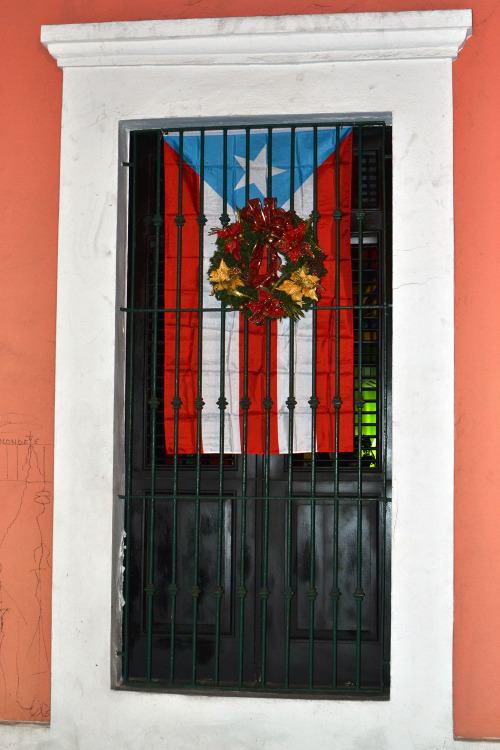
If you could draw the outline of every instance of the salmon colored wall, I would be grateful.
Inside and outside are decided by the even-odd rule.
[[[49,716],[50,582],[55,310],[60,115],[62,74],[39,42],[40,25],[176,17],[445,9],[457,7],[458,3],[435,0],[357,0],[243,0],[231,6],[226,0],[178,0],[175,7],[161,0],[20,0],[3,5],[0,56],[2,95],[0,154],[0,268],[2,281],[0,299],[0,639],[0,719],[47,721]],[[500,559],[500,508],[497,477],[500,448],[500,391],[497,373],[500,369],[498,282],[500,275],[497,216],[500,203],[500,148],[497,134],[500,109],[498,41],[500,37],[500,5],[497,0],[472,0],[460,7],[473,7],[474,33],[453,67],[455,104],[456,309],[456,550],[454,675],[455,735],[466,737],[500,737]]]

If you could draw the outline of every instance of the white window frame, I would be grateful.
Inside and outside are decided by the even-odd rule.
[[[250,746],[300,748],[329,749],[337,737],[341,748],[452,748],[453,486],[453,181],[451,63],[471,32],[471,11],[446,11],[158,21],[43,27],[41,38],[64,71],[61,162],[57,334],[53,603],[52,736],[64,746],[110,748],[167,743],[171,747],[231,749]],[[110,690],[119,680],[119,534],[115,533],[115,560],[111,554],[113,530],[120,530],[120,506],[116,499],[123,488],[124,323],[117,311],[125,295],[127,170],[119,162],[127,160],[127,131],[174,119],[276,116],[281,118],[297,115],[384,118],[393,125],[393,230],[394,234],[392,624],[391,700],[366,702],[207,697]]]

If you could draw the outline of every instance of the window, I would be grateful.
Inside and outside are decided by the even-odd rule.
[[[453,420],[453,286],[452,119],[451,62],[470,33],[471,10],[408,13],[323,15],[79,25],[43,28],[44,41],[64,71],[64,112],[62,132],[57,336],[55,490],[58,511],[54,529],[53,693],[60,709],[50,731],[62,744],[69,729],[82,741],[97,728],[113,747],[118,739],[126,746],[138,731],[171,732],[188,746],[207,730],[221,746],[229,746],[237,732],[264,744],[270,735],[283,737],[291,747],[306,743],[313,723],[318,744],[328,746],[332,736],[352,738],[353,745],[369,732],[391,747],[404,747],[410,732],[432,746],[451,742],[451,707]],[[394,298],[393,369],[393,494],[391,702],[359,701],[353,724],[351,703],[303,701],[298,712],[286,701],[251,701],[243,714],[235,703],[215,694],[208,712],[189,696],[160,695],[146,702],[130,688],[115,696],[109,690],[108,634],[110,590],[119,625],[122,610],[114,577],[121,570],[119,553],[125,490],[123,388],[124,295],[125,221],[120,210],[130,172],[126,167],[116,166],[129,160],[129,130],[163,125],[166,114],[185,123],[202,113],[223,120],[247,83],[259,94],[251,108],[255,115],[305,113],[314,101],[315,112],[377,113],[376,118],[393,122]],[[112,685],[121,684],[121,628],[112,641]],[[90,713],[87,722],[78,721],[82,685],[103,711]],[[115,517],[116,569],[109,554],[113,510]],[[231,56],[219,57],[232,38]],[[342,61],[342,65],[318,65],[318,61]]]
[[[383,123],[292,124],[273,126],[136,131],[132,135],[130,171],[130,218],[128,332],[128,403],[125,588],[123,669],[125,683],[174,689],[231,690],[262,694],[387,695],[389,671],[389,535],[390,470],[388,459],[390,264],[390,128]],[[301,343],[301,324],[280,323],[289,360],[287,413],[276,415],[279,430],[293,434],[284,447],[273,448],[273,378],[273,347],[278,335],[275,321],[258,327],[203,293],[206,260],[213,252],[206,227],[233,219],[235,203],[280,192],[279,204],[289,207],[298,181],[309,179],[314,195],[307,212],[316,211],[317,229],[322,223],[319,181],[307,172],[308,145],[316,168],[324,164],[338,210],[346,190],[351,204],[323,229],[332,236],[332,273],[340,278],[335,290],[341,301],[323,299],[307,316],[314,321],[313,333]],[[197,152],[200,177],[215,165],[207,187],[199,192],[190,228],[189,198],[183,197]],[[202,427],[203,409],[210,409],[210,367],[216,362],[217,429]],[[327,388],[321,384],[322,335],[332,343],[328,355],[335,358]],[[301,422],[299,386],[307,378],[307,422]],[[261,346],[264,372],[259,378],[248,366]],[[203,358],[204,336],[218,334],[211,359]],[[333,397],[329,412],[323,416],[311,396]],[[304,346],[307,374],[299,373],[297,350]],[[236,345],[240,374],[228,372]],[[334,441],[319,437],[324,423],[329,423]],[[235,384],[239,388],[235,415],[229,414]],[[291,188],[286,170],[284,160],[295,165]],[[267,409],[258,403],[258,389],[271,402]],[[217,193],[215,213],[209,214],[212,195]],[[174,175],[169,166],[167,152],[175,159]],[[333,158],[324,158],[330,138]],[[235,417],[243,431],[231,431]],[[306,426],[307,435],[292,436]]]

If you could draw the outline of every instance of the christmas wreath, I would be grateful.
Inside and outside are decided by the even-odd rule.
[[[239,310],[255,324],[260,325],[266,318],[275,319],[290,318],[297,321],[318,299],[319,290],[323,289],[319,281],[327,273],[323,261],[325,255],[315,241],[311,216],[306,222],[293,212],[277,207],[275,198],[266,198],[262,206],[260,199],[251,199],[238,213],[238,220],[224,227],[214,229],[210,232],[217,235],[216,243],[217,249],[210,260],[209,279],[213,289],[212,294],[220,301],[233,309]]]

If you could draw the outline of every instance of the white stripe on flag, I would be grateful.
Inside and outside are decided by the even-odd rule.
[[[293,452],[311,452],[312,411],[308,402],[312,392],[312,357],[312,314],[308,313],[296,323],[294,337],[294,397],[297,403],[294,409],[293,438]],[[289,381],[289,365],[290,347],[289,334],[290,326],[289,321],[285,320],[278,324],[278,431],[280,452],[289,452],[289,423],[288,408],[286,404],[290,392]],[[294,209],[298,216],[307,219],[313,210],[313,178],[312,176],[299,187],[294,196]],[[284,208],[289,209],[289,203]]]
[[[209,234],[212,228],[220,226],[220,216],[222,212],[222,198],[206,183],[199,188],[204,191],[204,212],[207,219],[204,230],[203,267],[203,306],[213,308],[215,312],[203,314],[202,391],[205,404],[202,411],[202,444],[204,453],[218,453],[220,449],[220,411],[217,403],[221,395],[220,381],[221,375],[220,365],[221,357],[221,322],[220,303],[211,295],[212,287],[208,278],[208,270],[215,247],[215,236]],[[225,391],[224,396],[228,404],[225,411],[224,426],[224,453],[241,453],[239,417],[239,324],[240,316],[238,312],[227,311],[225,330]],[[236,214],[228,209],[231,221],[236,220]]]

